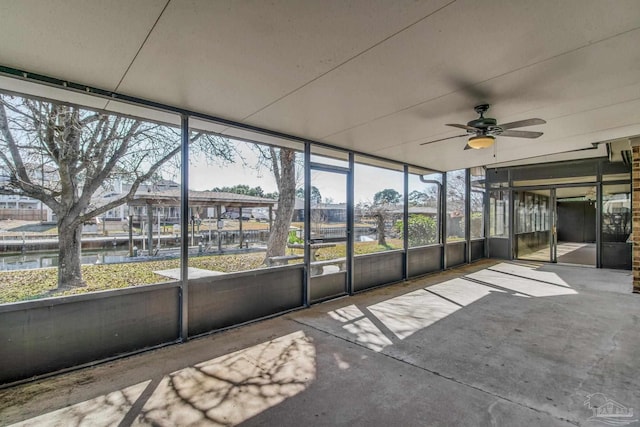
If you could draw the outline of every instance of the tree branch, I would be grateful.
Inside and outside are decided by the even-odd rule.
[[[134,181],[129,191],[125,195],[114,200],[104,205],[91,210],[82,214],[78,215],[78,222],[82,223],[92,218],[102,214],[131,200],[141,184],[151,178],[161,166],[174,156],[180,152],[180,146],[175,148],[175,149],[168,153],[151,167],[146,173],[138,176]]]
[[[272,168],[274,176],[279,192],[282,192],[282,185],[280,171],[279,167],[278,158],[275,148],[270,146],[269,149],[270,156],[272,164]]]
[[[0,131],[6,143],[13,162],[14,167],[12,168],[12,172],[17,179],[16,183],[21,183],[26,186],[30,187],[32,184],[27,172],[18,146],[9,128],[4,102],[0,102]],[[8,159],[3,152],[2,156],[4,161],[9,164]],[[24,189],[20,184],[20,188]]]

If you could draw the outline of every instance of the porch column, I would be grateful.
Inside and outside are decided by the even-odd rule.
[[[220,226],[221,222],[221,205],[216,205],[217,230],[217,238],[218,252],[222,252],[222,234],[223,228]]]
[[[640,138],[631,138],[632,158],[632,234],[632,262],[633,284],[633,293],[640,293]]]
[[[147,204],[147,213],[148,233],[148,237],[147,235],[148,243],[148,255],[153,257],[153,208],[151,204]]]
[[[243,245],[243,220],[242,222],[243,210],[241,206],[239,208],[239,248],[241,249]]]

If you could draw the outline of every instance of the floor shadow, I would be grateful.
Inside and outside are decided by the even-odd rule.
[[[142,394],[121,425],[125,426],[130,419],[143,424],[156,425],[162,424],[175,425],[211,425],[230,426],[238,424],[305,390],[315,378],[315,349],[310,339],[301,331],[177,371],[165,376],[155,387],[148,386],[149,391]]]

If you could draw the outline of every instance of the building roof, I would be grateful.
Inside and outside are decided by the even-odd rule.
[[[212,207],[214,206],[237,207],[269,207],[275,205],[277,201],[273,199],[264,198],[234,193],[190,190],[188,195],[189,199],[189,205],[194,206]],[[151,205],[172,206],[180,205],[181,194],[180,190],[151,191],[153,192],[144,191],[136,193],[128,205],[135,206]]]
[[[408,210],[410,215],[411,214],[436,215],[438,214],[438,209],[434,207],[422,206],[409,206]],[[405,209],[401,206],[395,208],[390,210],[391,213],[398,214],[403,214],[404,210]]]

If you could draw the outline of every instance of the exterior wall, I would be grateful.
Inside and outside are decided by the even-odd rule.
[[[446,268],[454,267],[466,263],[466,242],[455,242],[453,243],[448,243],[445,245],[446,257]]]
[[[488,245],[489,249],[488,252],[489,258],[498,259],[503,259],[507,260],[511,259],[511,255],[509,252],[509,239],[503,238],[488,238]]]
[[[311,303],[320,302],[327,299],[343,295],[347,293],[346,284],[346,272],[342,272],[338,273],[315,276],[310,279],[310,293],[309,298]]]
[[[143,286],[9,304],[0,304],[0,362],[0,384],[6,384],[72,367],[133,353],[156,346],[177,342],[180,338],[180,282],[170,282]],[[296,265],[189,280],[188,310],[189,336],[198,335],[302,307],[304,303],[304,265]]]
[[[633,243],[632,256],[633,290],[634,293],[640,293],[640,139],[634,139],[632,142],[632,231],[632,239]]]
[[[470,250],[471,254],[471,262],[484,258],[485,245],[485,241],[486,240],[483,239],[479,240],[473,240],[470,242],[471,248]]]
[[[356,292],[391,283],[401,281],[403,272],[404,253],[401,251],[390,251],[372,254],[355,256],[354,259],[353,287]]]
[[[108,358],[119,356],[179,340],[179,283],[173,282],[159,285],[151,285],[85,294],[0,305],[0,361],[0,385]]]
[[[229,274],[189,280],[189,336],[195,336],[297,308],[304,306],[304,265],[299,265]]]
[[[437,245],[425,246],[423,247],[409,248],[408,255],[408,274],[409,278],[416,277],[441,270],[441,263],[442,253],[444,249],[443,245]]]

